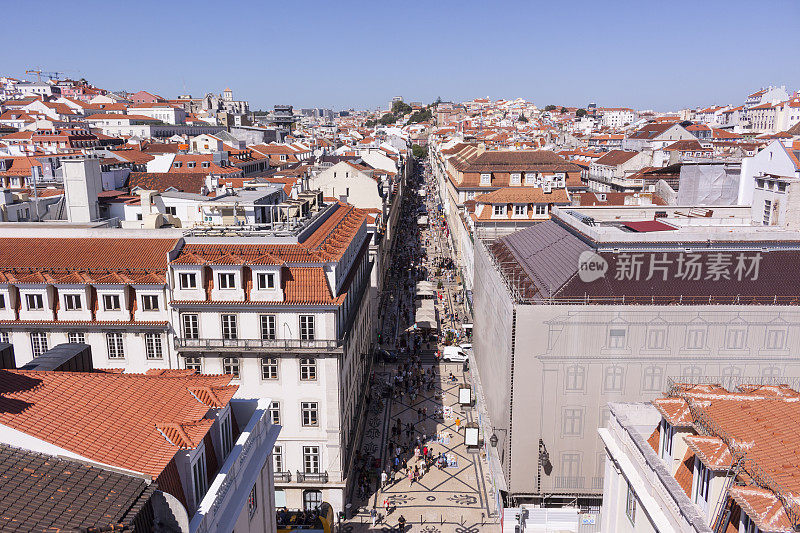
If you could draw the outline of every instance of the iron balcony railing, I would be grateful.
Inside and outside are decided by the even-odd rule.
[[[327,471],[323,472],[315,473],[305,473],[298,471],[296,474],[298,482],[326,483],[328,482],[328,475]]]
[[[195,350],[256,349],[271,349],[280,350],[303,349],[334,349],[341,346],[343,340],[335,339],[316,339],[310,340],[288,339],[221,339],[205,338],[195,339],[180,337],[175,337],[175,345],[177,349]]]
[[[287,483],[291,482],[292,476],[291,472],[274,472],[274,483]]]

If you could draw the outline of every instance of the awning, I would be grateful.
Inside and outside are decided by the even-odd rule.
[[[424,197],[428,194],[427,193],[424,189],[420,189],[418,192],[419,196]]]
[[[429,225],[428,224],[428,217],[426,216],[420,216],[418,219],[418,225],[423,226]]]
[[[417,283],[415,291],[417,297],[432,298],[436,296],[436,291],[435,286],[431,282],[423,280]]]
[[[418,328],[438,329],[438,322],[436,316],[436,312],[434,300],[430,299],[424,299],[418,301],[415,305],[416,309],[415,314],[415,322]]]

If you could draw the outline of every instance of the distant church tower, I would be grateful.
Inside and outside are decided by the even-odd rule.
[[[233,93],[231,89],[229,88],[224,89],[223,98],[226,101],[232,101],[233,99]]]

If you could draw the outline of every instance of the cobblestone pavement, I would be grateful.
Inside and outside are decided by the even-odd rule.
[[[406,530],[433,532],[476,533],[480,531],[499,531],[494,504],[487,492],[487,468],[481,452],[468,450],[464,443],[464,426],[473,421],[474,409],[469,407],[463,409],[458,403],[458,387],[464,378],[461,365],[444,363],[435,365],[438,370],[438,382],[433,391],[427,391],[412,400],[407,396],[397,400],[390,400],[380,409],[373,409],[368,417],[361,448],[362,453],[379,457],[379,464],[385,468],[389,461],[387,449],[391,426],[399,418],[403,425],[413,423],[414,437],[426,438],[435,456],[442,452],[451,459],[450,466],[442,469],[433,467],[414,484],[401,471],[382,489],[378,488],[380,468],[373,467],[374,475],[373,489],[365,498],[356,498],[353,503],[357,507],[355,516],[342,524],[342,532],[355,532],[371,530],[387,530],[396,525],[401,514],[406,520]],[[372,527],[370,516],[371,508],[385,516],[383,503],[386,498],[395,509]],[[420,419],[417,409],[427,408],[428,415]],[[389,374],[385,371],[377,373],[378,379],[386,379]],[[448,416],[436,416],[437,411],[449,411]],[[452,383],[448,378],[451,371],[458,381]],[[461,421],[460,431],[456,427],[456,418]]]
[[[400,364],[376,365],[370,406],[359,450],[363,458],[364,472],[370,479],[369,488],[366,492],[355,490],[352,499],[351,518],[340,524],[340,531],[350,533],[396,529],[400,515],[406,519],[406,530],[420,531],[428,533],[477,533],[485,531],[499,531],[494,500],[489,493],[488,468],[480,450],[468,450],[464,443],[464,426],[476,421],[476,410],[471,407],[462,408],[458,402],[458,385],[467,379],[460,364],[437,362],[434,356],[437,345],[424,345],[419,362],[425,371],[433,367],[436,375],[433,390],[422,392],[412,399],[409,395],[380,399],[383,388]],[[384,347],[395,350],[397,336],[412,324],[413,293],[407,289],[411,284],[407,278],[411,269],[399,264],[393,269],[394,277],[388,280],[387,298],[382,302],[382,334]],[[441,469],[434,466],[413,484],[406,475],[405,467],[383,488],[379,487],[381,470],[390,471],[389,442],[410,446],[412,450],[417,437],[427,443],[435,457],[441,452],[449,458],[449,466]],[[427,242],[423,258],[429,272],[436,270],[432,261],[449,255],[445,236],[439,221],[419,233],[416,225],[416,209],[421,202],[413,191],[405,210],[405,225],[398,236],[402,247],[407,251]],[[435,283],[443,280],[443,302],[437,298],[436,305],[444,328],[460,329],[460,321],[447,319],[446,308],[461,310],[459,318],[464,318],[465,310],[452,299],[456,284],[431,274],[429,279]],[[413,433],[408,441],[404,431],[401,437],[392,437],[391,427],[400,419],[402,425],[413,424]],[[429,189],[427,200],[429,214],[434,215],[434,197]],[[379,516],[373,526],[370,513],[374,509]],[[412,452],[404,455],[407,464],[414,461]],[[385,499],[393,509],[387,516],[384,507]],[[418,410],[428,410],[426,415]],[[455,380],[449,380],[451,372]]]

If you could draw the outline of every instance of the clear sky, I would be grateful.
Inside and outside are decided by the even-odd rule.
[[[0,30],[0,73],[21,78],[30,66],[65,72],[68,77],[85,78],[106,89],[147,90],[172,98],[187,92],[195,96],[232,87],[235,97],[249,100],[254,110],[285,102],[296,107],[377,108],[399,94],[407,101],[464,100],[480,97],[527,99],[537,104],[622,106],[665,111],[688,106],[743,102],[744,96],[764,85],[785,85],[793,91],[800,87],[800,1],[796,0],[593,0],[509,1],[433,0],[429,2],[253,0],[234,1],[140,0],[136,2],[3,0],[3,13],[12,17]]]

